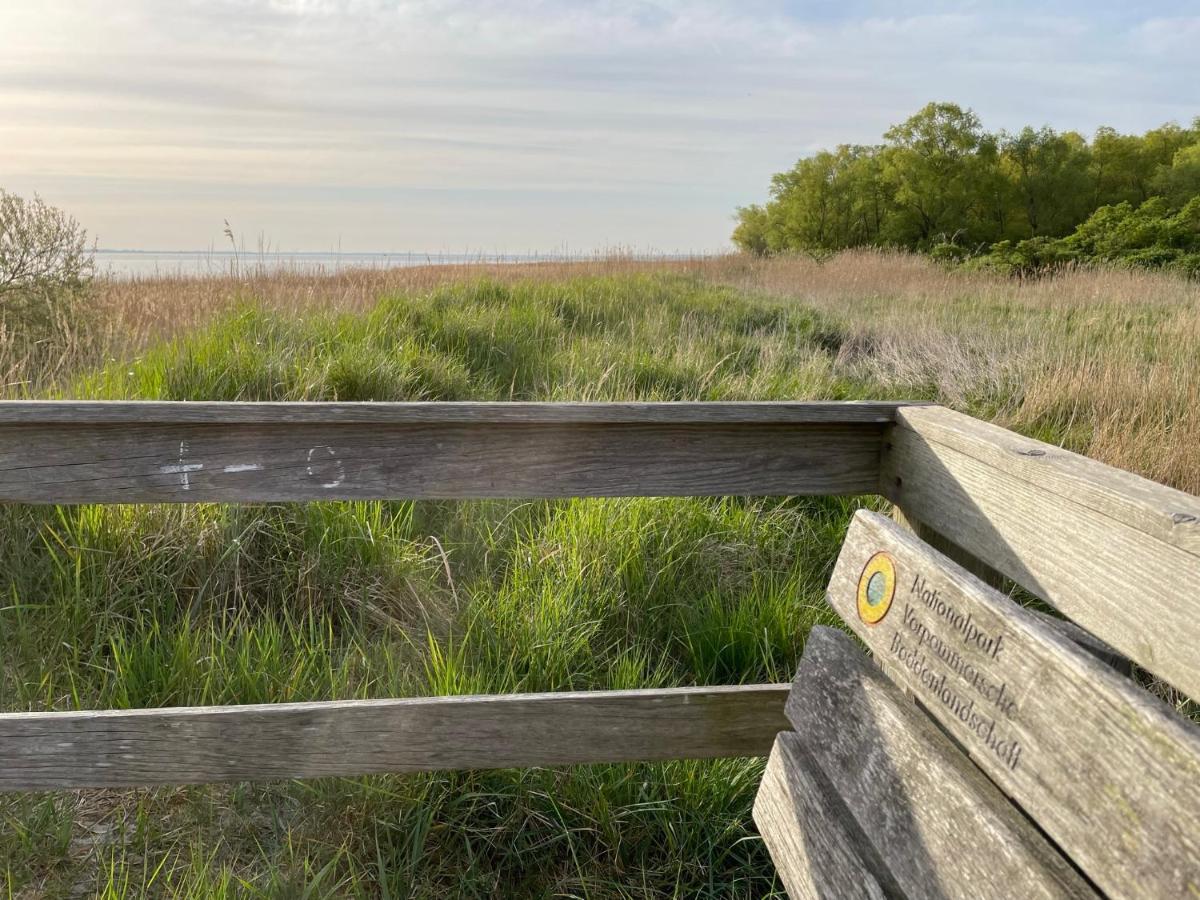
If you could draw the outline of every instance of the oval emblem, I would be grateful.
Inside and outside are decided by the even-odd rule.
[[[880,551],[876,553],[869,559],[860,576],[857,593],[857,608],[860,619],[866,624],[873,625],[882,620],[891,607],[895,592],[897,578],[894,560],[888,553]]]

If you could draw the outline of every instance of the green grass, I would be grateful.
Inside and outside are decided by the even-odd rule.
[[[384,297],[365,315],[331,313],[299,319],[248,305],[209,328],[148,352],[132,365],[118,364],[79,379],[70,392],[77,397],[250,400],[459,400],[764,399],[772,397],[852,397],[869,387],[834,375],[831,358],[846,337],[843,328],[820,313],[744,296],[735,291],[681,278],[644,276],[506,285],[485,281],[448,285],[421,296]]]
[[[0,697],[6,710],[130,707],[775,681],[789,679],[811,625],[831,621],[821,595],[856,498],[586,500],[521,503],[325,503],[255,506],[0,508]],[[0,868],[11,896],[424,897],[757,897],[783,895],[749,817],[762,762],[727,760],[365,778],[0,798]],[[835,364],[851,330],[826,312],[678,277],[644,275],[505,285],[479,280],[381,300],[366,313],[289,316],[249,304],[204,329],[78,377],[57,393],[78,397],[215,400],[659,400],[937,398],[936,384],[887,385]]]

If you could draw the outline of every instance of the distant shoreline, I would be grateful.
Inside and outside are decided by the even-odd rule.
[[[508,264],[587,261],[615,257],[642,260],[675,260],[715,255],[716,251],[708,253],[639,253],[616,250],[608,252],[579,253],[561,252],[517,254],[502,253],[394,252],[249,251],[236,253],[229,250],[150,250],[101,248],[95,251],[96,274],[112,277],[217,275],[251,271],[307,273],[334,272],[352,268],[390,268],[432,265]]]

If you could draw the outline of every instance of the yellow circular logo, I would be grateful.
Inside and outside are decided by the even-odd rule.
[[[880,622],[890,609],[895,594],[896,582],[896,571],[894,561],[890,555],[882,551],[874,554],[867,562],[860,576],[857,593],[857,608],[860,619],[869,626]]]

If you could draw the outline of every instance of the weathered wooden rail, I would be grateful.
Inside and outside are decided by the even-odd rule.
[[[295,703],[183,708],[9,714],[0,718],[0,790],[138,786],[467,769],[765,755],[777,733],[788,726],[782,712],[789,685],[767,685]]]
[[[795,684],[479,697],[455,697],[120,711],[13,712],[0,714],[0,791],[729,756],[772,755],[755,814],[789,889],[799,896],[979,896],[1200,895],[1200,742],[1195,728],[1122,674],[1129,660],[1190,696],[1200,699],[1200,499],[936,406],[891,403],[453,404],[132,403],[0,402],[0,501],[29,503],[256,502],[340,499],[882,494],[908,529],[860,512],[830,585],[829,601],[874,654],[886,677],[837,632],[815,632]],[[864,565],[881,554],[892,560],[894,594],[936,592],[959,619],[914,604],[884,618],[861,608]],[[1021,609],[991,587],[1007,578],[1043,599],[1070,622]],[[927,676],[940,668],[964,700],[949,704]],[[989,846],[983,857],[968,851],[972,840]]]
[[[34,503],[66,503],[299,501],[321,499],[437,499],[867,493],[877,491],[882,433],[891,421],[897,404],[866,403],[566,404],[518,403],[307,404],[303,403],[119,403],[30,402],[0,404],[0,499]]]
[[[0,501],[34,503],[251,502],[327,500],[650,496],[863,494],[877,491],[883,438],[899,406],[891,403],[664,403],[634,404],[472,403],[196,403],[0,402]],[[743,686],[481,697],[455,697],[120,711],[0,713],[0,790],[117,786],[639,760],[766,755],[785,720],[786,685]]]
[[[938,407],[899,409],[881,458],[881,492],[898,505],[900,524],[863,510],[856,515],[829,585],[828,602],[871,653],[875,665],[842,633],[818,628],[811,636],[785,709],[795,731],[778,736],[754,813],[790,894],[797,897],[1200,897],[1200,728],[1127,677],[1126,656],[1193,697],[1200,696],[1200,500]],[[1005,576],[1039,596],[1076,624],[1024,609],[994,587]]]

